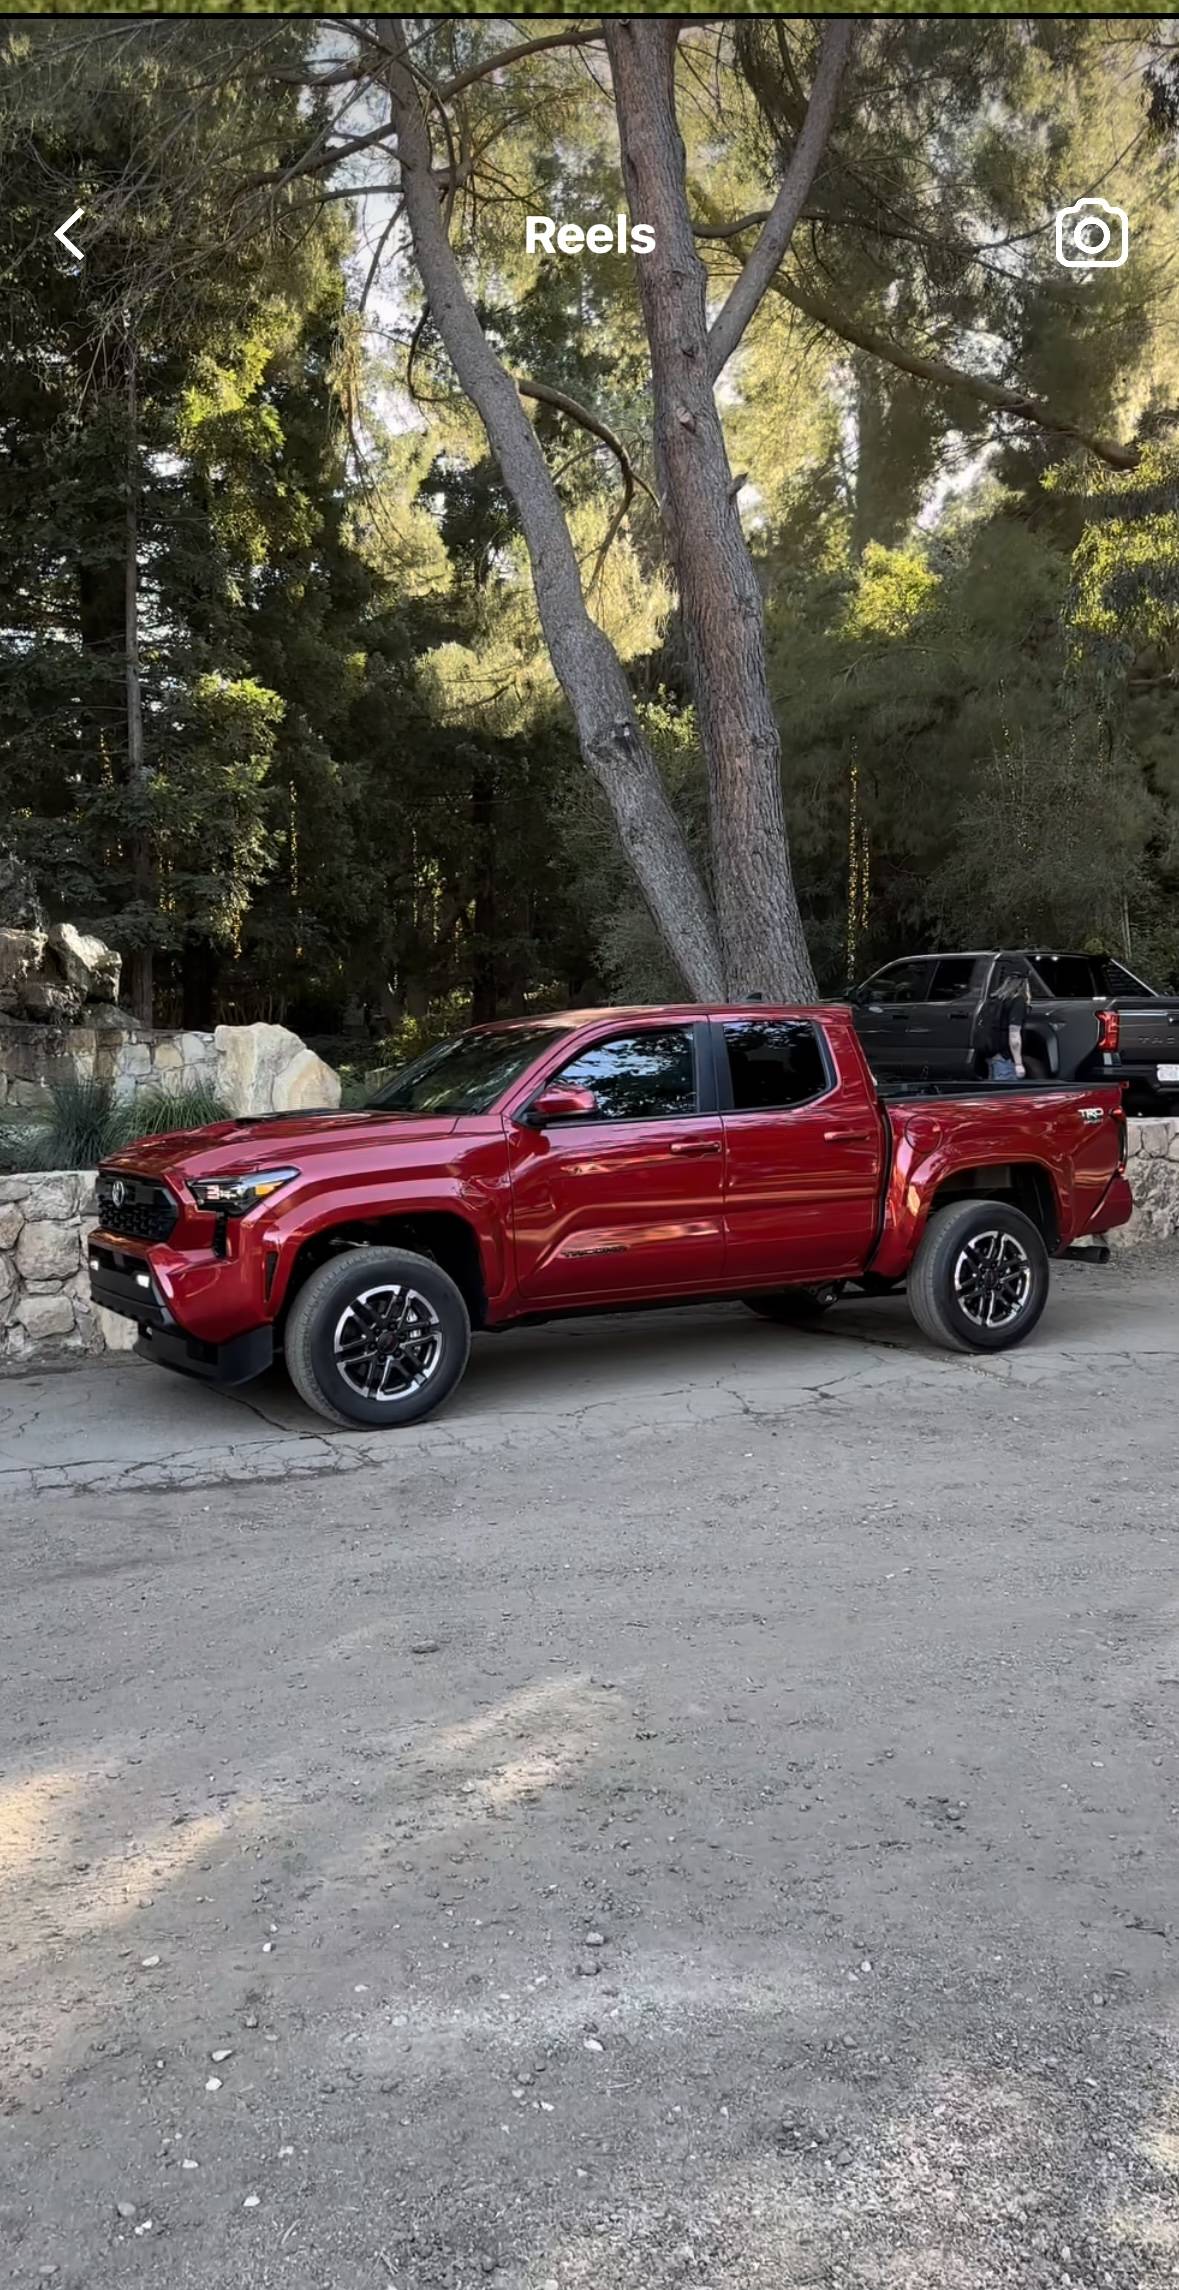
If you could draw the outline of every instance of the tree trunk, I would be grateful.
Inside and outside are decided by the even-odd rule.
[[[136,344],[128,320],[126,340],[126,402],[127,424],[124,632],[128,786],[146,815],[149,781],[145,757],[139,641],[139,454]],[[132,949],[127,966],[127,995],[133,1014],[148,1028],[154,1021],[153,951],[149,942]],[[151,831],[145,815],[132,829],[132,870],[138,902],[154,917],[155,887]]]
[[[405,28],[399,19],[377,18],[372,29],[389,53],[386,76],[397,139],[404,201],[419,272],[433,317],[462,389],[475,405],[517,511],[529,554],[539,615],[552,664],[572,710],[584,759],[606,795],[626,854],[654,918],[690,990],[704,1000],[719,999],[725,987],[715,922],[707,895],[653,756],[638,724],[625,674],[615,651],[586,609],[578,563],[559,497],[514,382],[492,352],[464,286],[450,242],[432,166],[429,132],[407,56]]]
[[[762,596],[742,526],[710,373],[705,272],[695,249],[686,191],[685,155],[674,112],[675,26],[659,19],[609,19],[606,29],[627,193],[633,218],[654,227],[655,249],[635,262],[651,356],[657,479],[670,535],[701,739],[707,764],[714,891],[726,989],[731,996],[758,991],[772,998],[811,1000],[815,987],[790,869],[783,812],[780,745],[767,683]]]

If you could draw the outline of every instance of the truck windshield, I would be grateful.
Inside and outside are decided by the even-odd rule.
[[[545,1026],[526,1026],[502,1031],[473,1031],[437,1045],[399,1071],[367,1103],[369,1109],[391,1112],[452,1114],[483,1114],[518,1080],[543,1047],[555,1044],[568,1029]]]

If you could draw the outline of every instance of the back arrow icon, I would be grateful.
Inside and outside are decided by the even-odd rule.
[[[76,246],[66,234],[85,212],[84,208],[78,207],[54,233],[54,237],[80,262],[83,258],[83,251]]]

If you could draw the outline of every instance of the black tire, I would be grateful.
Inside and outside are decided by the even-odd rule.
[[[1049,1292],[1049,1257],[1040,1231],[1025,1214],[1004,1201],[982,1199],[949,1203],[931,1214],[908,1277],[908,1295],[913,1316],[923,1334],[940,1346],[967,1351],[996,1352],[1022,1341],[1038,1323]],[[994,1322],[975,1316],[998,1309],[1005,1315]],[[999,1236],[1000,1248],[987,1246],[991,1236]]]
[[[1047,1080],[1052,1078],[1047,1054],[1037,1050],[1026,1051],[1023,1059],[1025,1076],[1029,1080]]]
[[[840,1281],[813,1286],[747,1294],[741,1300],[757,1316],[779,1324],[806,1325],[816,1322],[837,1301],[843,1285]]]
[[[405,1250],[376,1246],[345,1249],[314,1270],[297,1294],[286,1322],[284,1347],[287,1370],[298,1396],[314,1411],[340,1425],[391,1428],[422,1420],[448,1398],[464,1372],[470,1348],[470,1319],[463,1296],[452,1278],[430,1258]],[[361,1384],[378,1380],[391,1386],[384,1397],[363,1392]]]

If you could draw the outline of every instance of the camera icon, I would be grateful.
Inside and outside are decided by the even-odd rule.
[[[1055,214],[1056,260],[1069,268],[1118,267],[1126,263],[1128,253],[1128,216],[1121,208],[1100,198],[1089,196]]]

